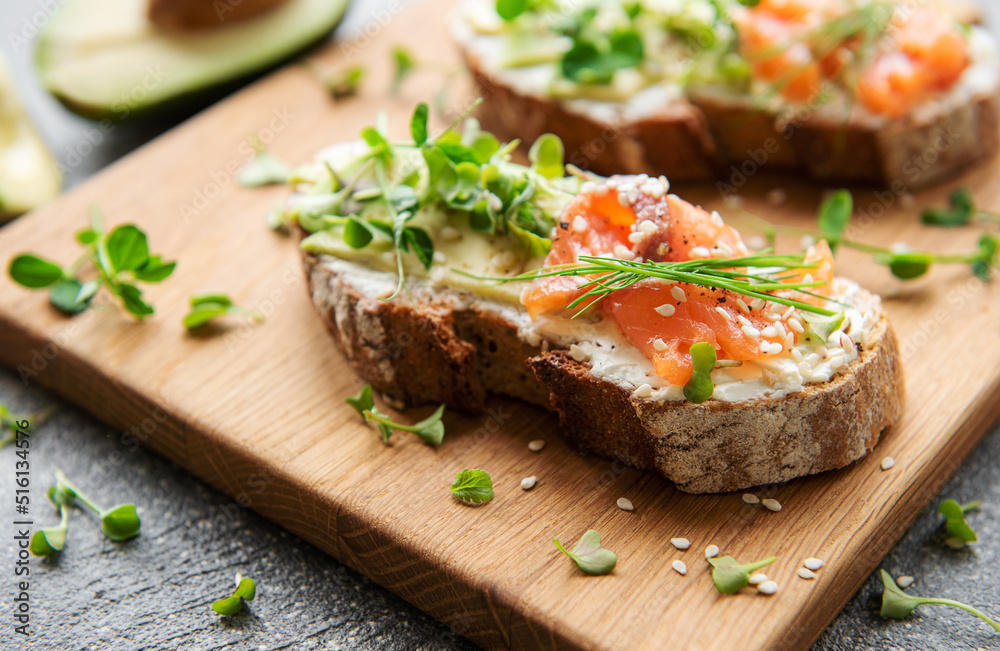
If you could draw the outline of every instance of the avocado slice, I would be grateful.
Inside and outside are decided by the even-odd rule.
[[[244,79],[269,68],[324,39],[340,22],[350,0],[288,0],[269,12],[219,28],[186,32],[159,30],[147,18],[147,0],[67,0],[39,36],[35,61],[44,85],[68,108],[88,118],[122,120],[135,116],[176,111],[190,105],[212,102]]]
[[[0,54],[0,224],[45,202],[57,195],[61,187],[61,175],[58,167],[43,141],[33,126],[16,95],[11,74],[4,58]]]

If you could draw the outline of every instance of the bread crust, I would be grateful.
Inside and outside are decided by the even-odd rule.
[[[672,181],[739,180],[734,191],[750,176],[741,169],[746,161],[754,162],[753,174],[765,164],[768,170],[802,172],[815,179],[873,183],[904,190],[916,190],[940,183],[995,155],[1000,146],[1000,74],[995,75],[991,88],[919,121],[913,115],[875,125],[810,113],[790,121],[755,107],[751,99],[696,96],[661,107],[649,117],[636,121],[602,121],[573,108],[569,103],[525,92],[498,78],[460,36],[458,49],[484,100],[476,113],[484,127],[503,139],[531,142],[544,132],[556,133],[564,140],[567,162],[603,175],[618,173],[665,175]]]

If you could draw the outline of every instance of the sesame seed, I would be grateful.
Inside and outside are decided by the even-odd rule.
[[[782,316],[786,320],[793,316],[796,310],[795,306],[789,306],[784,312]]]
[[[811,273],[806,273],[803,278],[803,282],[807,284],[815,282],[814,281],[814,279]]]
[[[780,321],[781,315],[774,312],[764,312],[763,317],[770,321],[775,322]]]
[[[530,476],[522,479],[520,483],[521,488],[526,491],[531,490],[536,484],[536,476]]]
[[[660,315],[666,317],[672,316],[676,311],[675,305],[667,304],[663,304],[653,309]]]
[[[732,317],[729,312],[720,306],[716,306],[715,310],[728,321],[732,321]]]
[[[765,301],[760,298],[755,298],[750,304],[751,309],[756,310],[760,310],[765,306]]]
[[[727,244],[723,242],[719,242],[716,248],[721,253],[726,257],[733,257],[733,252],[732,248],[727,245]]]
[[[707,258],[711,257],[711,252],[707,247],[701,246],[696,246],[691,249],[690,254],[693,258]]]
[[[778,333],[777,329],[773,326],[769,326],[760,331],[762,336],[771,338],[776,337]]]
[[[658,229],[656,225],[653,221],[649,220],[643,220],[639,225],[639,230],[646,234],[651,234],[656,233]]]
[[[640,242],[647,236],[644,232],[636,231],[629,234],[628,239],[631,243],[635,244]]]
[[[572,344],[569,349],[569,354],[575,361],[580,362],[587,360],[589,356],[583,348],[577,344]]]
[[[746,313],[750,313],[750,309],[742,298],[737,298],[736,302],[739,309]]]
[[[639,189],[634,185],[628,187],[626,191],[628,196],[629,203],[634,204],[638,201],[641,196]]]
[[[776,355],[782,353],[784,349],[783,345],[779,343],[771,343],[769,353]]]
[[[804,333],[804,327],[802,323],[796,318],[790,318],[788,321],[788,325],[790,329],[798,333]]]
[[[724,226],[724,221],[720,213],[716,210],[711,213],[710,219],[712,224],[720,228]]]
[[[744,316],[742,315],[736,315],[737,321],[743,326],[752,326],[752,322]]]
[[[598,187],[596,183],[592,181],[586,181],[581,184],[580,191],[583,194],[591,194],[595,192]]]
[[[752,339],[756,339],[760,337],[760,332],[756,327],[744,325],[741,329],[746,336]]]
[[[668,345],[660,338],[654,339],[653,345],[654,349],[661,352],[667,349]]]
[[[659,175],[658,179],[663,187],[665,192],[669,192],[670,184],[668,180],[664,175]]]
[[[757,573],[749,576],[749,583],[756,586],[768,581],[767,575],[762,573]]]
[[[807,568],[799,568],[797,571],[798,576],[803,579],[808,580],[815,579],[817,575],[812,571]]]
[[[792,348],[791,353],[793,360],[797,363],[803,362],[805,358],[800,350],[796,348]]]
[[[616,244],[614,248],[614,254],[617,258],[622,259],[630,259],[633,257],[632,254],[631,249],[621,244]]]
[[[771,343],[765,340],[760,343],[759,350],[760,354],[766,354],[770,353]]]
[[[533,440],[527,444],[528,449],[533,452],[540,452],[545,446],[545,440]]]
[[[892,468],[895,464],[895,460],[890,456],[886,456],[881,462],[881,467],[884,472]]]
[[[705,554],[706,558],[713,558],[717,556],[720,552],[719,547],[713,544],[708,546],[705,550]]]
[[[686,575],[687,571],[687,567],[685,563],[679,560],[674,560],[672,563],[672,568],[677,572],[682,575]]]
[[[787,333],[783,324],[779,321],[773,326],[778,336],[784,339]]]
[[[814,557],[811,557],[804,560],[803,563],[804,567],[810,570],[815,571],[821,569],[825,563],[822,560]]]
[[[616,503],[619,509],[626,511],[633,511],[634,507],[633,503],[628,499],[624,497],[619,497]]]
[[[666,192],[663,185],[653,180],[650,180],[643,184],[642,193],[654,199],[659,199],[663,197]]]
[[[774,512],[778,512],[782,509],[782,505],[776,499],[768,498],[761,501],[762,505],[768,509]]]
[[[789,332],[785,336],[785,348],[791,351],[794,347],[795,340],[794,333]]]
[[[617,195],[618,201],[623,207],[630,207],[631,203],[629,200],[629,196],[627,192],[620,190]]]
[[[914,577],[907,575],[903,575],[898,578],[896,582],[901,589],[905,589],[911,586],[915,581]]]
[[[687,296],[683,288],[675,286],[671,288],[670,292],[673,298],[679,302],[683,303],[687,301]]]
[[[771,595],[775,594],[778,590],[778,583],[769,580],[762,583],[757,586],[758,590],[761,594],[767,595]]]
[[[574,231],[579,232],[586,232],[589,228],[589,223],[583,216],[577,215],[573,220],[572,225]]]
[[[750,504],[758,504],[760,501],[758,497],[754,495],[749,493],[745,493],[742,497],[743,502]]]
[[[670,541],[673,546],[679,550],[686,550],[690,547],[690,543],[688,539],[684,538],[672,538]]]
[[[648,398],[652,396],[653,390],[650,384],[642,384],[632,393],[638,398]]]
[[[432,257],[434,263],[440,264],[444,264],[447,259],[445,254],[439,250],[435,250]]]

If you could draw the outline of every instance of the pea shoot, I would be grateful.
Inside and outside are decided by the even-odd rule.
[[[327,74],[320,74],[318,78],[334,101],[339,101],[357,95],[367,73],[365,67],[361,65],[355,65]]]
[[[182,320],[183,325],[189,330],[194,330],[217,318],[227,315],[246,315],[256,322],[264,321],[264,315],[256,311],[236,306],[230,297],[223,293],[213,292],[207,292],[193,295],[189,299],[191,310]]]
[[[76,233],[76,240],[85,247],[85,253],[75,262],[65,269],[56,263],[31,254],[22,254],[12,259],[8,271],[14,281],[30,289],[48,289],[51,304],[66,315],[73,315],[85,311],[102,287],[119,299],[125,310],[140,319],[154,312],[153,306],[145,301],[137,283],[158,283],[169,277],[176,267],[176,262],[166,262],[158,255],[150,254],[146,234],[135,225],[127,224],[116,227],[110,232],[105,232],[100,211],[96,207],[91,210],[91,226]],[[98,276],[90,281],[80,277],[81,268],[90,262]]]
[[[252,141],[254,156],[239,172],[237,179],[241,186],[251,188],[269,185],[286,183],[291,175],[292,169],[290,165],[270,151],[258,138],[254,137]]]
[[[391,94],[396,95],[401,89],[404,82],[417,67],[417,60],[409,49],[402,46],[395,46],[391,53],[394,71],[390,87]]]
[[[58,526],[44,527],[35,532],[30,540],[29,551],[36,556],[53,556],[64,550],[66,537],[68,530],[68,506],[72,498],[63,491],[52,485],[48,490],[47,495],[50,501],[60,513],[60,522]]]
[[[950,599],[919,597],[908,594],[899,587],[888,572],[880,570],[884,587],[882,604],[880,613],[882,617],[901,620],[906,618],[918,607],[922,605],[946,605],[959,608],[981,619],[998,632],[1000,632],[1000,623],[974,607]]]
[[[466,468],[457,474],[455,480],[452,484],[450,490],[453,496],[460,501],[469,504],[483,504],[489,502],[494,496],[492,479],[486,471],[479,469],[470,469]]]
[[[732,555],[719,558],[709,558],[708,562],[713,566],[712,576],[713,582],[718,591],[723,594],[734,594],[748,585],[751,574],[755,571],[771,564],[778,560],[774,556],[749,564],[740,564]]]
[[[568,551],[557,538],[553,538],[553,542],[559,551],[571,558],[582,571],[589,575],[606,575],[613,571],[617,563],[617,556],[611,551],[602,547],[600,535],[596,530],[590,529],[582,536],[572,551]]]
[[[125,541],[139,535],[141,522],[136,512],[135,504],[129,503],[117,505],[109,509],[102,509],[68,480],[62,470],[55,470],[56,485],[50,490],[50,494],[60,495],[62,503],[68,504],[76,499],[100,517],[101,521],[101,528],[106,537],[113,541]]]
[[[982,210],[977,206],[971,190],[965,187],[960,187],[952,192],[949,198],[949,208],[926,208],[921,213],[921,220],[926,225],[946,227],[966,226],[974,222],[1000,224],[1000,213]]]
[[[7,405],[0,403],[0,432],[3,436],[0,440],[0,450],[16,442],[18,430],[25,431],[33,429],[40,425],[55,412],[55,405],[30,414],[14,414]]]
[[[947,499],[939,506],[938,513],[945,517],[945,525],[948,536],[945,542],[948,546],[956,549],[965,547],[970,543],[978,542],[978,537],[974,529],[966,523],[965,514],[980,507],[982,502],[976,501],[963,505],[952,499]]]
[[[715,349],[710,343],[700,342],[692,345],[690,349],[690,355],[694,369],[690,380],[685,384],[683,392],[686,399],[691,403],[700,404],[710,399],[714,392],[714,385],[710,374],[716,368],[717,356]]]
[[[211,606],[212,610],[224,617],[232,617],[242,612],[244,605],[244,600],[247,602],[253,601],[256,595],[256,588],[255,583],[252,579],[236,574],[236,588],[234,592],[231,596],[214,601]]]
[[[441,405],[431,416],[412,425],[407,425],[395,422],[380,412],[374,404],[372,386],[367,384],[356,396],[349,397],[344,401],[353,408],[369,423],[375,423],[380,433],[382,442],[388,444],[394,430],[413,433],[424,442],[435,447],[441,445],[445,432],[444,425],[442,421],[445,405]]]

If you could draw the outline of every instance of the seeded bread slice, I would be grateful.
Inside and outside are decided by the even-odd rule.
[[[600,174],[631,173],[665,174],[671,181],[718,180],[734,192],[761,168],[804,174],[816,179],[879,183],[900,192],[921,189],[948,179],[994,155],[1000,147],[1000,60],[985,33],[977,29],[974,37],[983,45],[982,62],[963,77],[953,90],[900,120],[867,115],[856,108],[845,121],[844,112],[819,104],[791,110],[781,116],[759,108],[753,99],[704,89],[685,98],[625,103],[560,100],[522,89],[510,75],[482,57],[470,29],[456,20],[453,31],[462,57],[484,99],[477,114],[484,127],[503,139],[531,142],[547,131],[563,138],[569,163]]]

